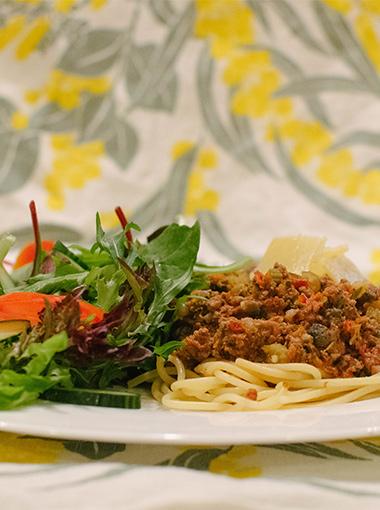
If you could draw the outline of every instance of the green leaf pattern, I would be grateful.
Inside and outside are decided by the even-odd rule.
[[[158,466],[179,467],[238,478],[266,477],[273,478],[284,477],[312,483],[328,484],[332,490],[356,490],[352,487],[342,487],[342,483],[347,480],[347,473],[355,474],[355,482],[378,482],[377,475],[380,464],[380,447],[378,438],[372,438],[342,442],[300,443],[269,445],[248,445],[216,447],[206,446],[154,446],[144,447],[138,445],[69,440],[63,441],[36,438],[6,433],[1,433],[0,438],[0,461],[4,461],[6,457],[5,442],[24,451],[26,463],[31,457],[33,447],[40,449],[41,460],[55,458],[55,466],[50,465],[51,475],[46,467],[38,467],[21,470],[17,476],[30,477],[40,472],[47,484],[49,477],[55,479],[56,487],[68,489],[78,483],[92,482],[96,479],[86,473],[85,464],[80,471],[78,463],[98,461],[96,480],[112,479],[140,466]],[[64,470],[76,465],[80,478],[70,482],[63,476]],[[0,463],[0,478],[6,479],[16,472],[4,469]],[[100,461],[107,460],[102,468]],[[61,472],[60,477],[54,477]],[[307,475],[312,474],[313,479]]]
[[[11,116],[15,109],[14,105],[11,102],[5,98],[0,98],[0,127],[4,127],[9,126]]]
[[[131,46],[126,71],[126,86],[132,101],[147,109],[160,110],[171,112],[175,107],[178,85],[178,80],[174,73],[170,70],[163,78],[159,86],[154,88],[151,93],[142,94],[140,99],[136,99],[140,93],[140,87],[143,87],[144,81],[144,75],[149,68],[151,60],[155,58],[155,46],[152,44],[141,46]]]
[[[84,75],[98,75],[107,71],[116,61],[121,50],[123,42],[123,33],[115,30],[104,30],[93,30],[83,34],[74,41],[63,55],[58,64],[59,68],[69,73]]]
[[[36,136],[31,133],[17,133],[9,131],[0,136],[0,194],[6,194],[16,190],[25,184],[30,178],[37,161],[38,155],[38,140]]]
[[[253,234],[247,242],[242,231],[232,232],[236,225],[245,224],[245,217],[252,217],[254,227],[279,235],[297,218],[305,218],[299,228],[309,228],[338,240],[341,228],[363,270],[369,270],[368,250],[377,248],[377,242],[366,243],[367,228],[378,228],[380,220],[380,162],[377,116],[380,106],[380,35],[376,33],[378,12],[367,2],[353,11],[350,3],[321,0],[234,0],[230,2],[183,0],[146,0],[125,2],[84,0],[75,2],[32,2],[2,2],[0,9],[0,66],[10,65],[1,59],[8,52],[18,66],[28,66],[32,58],[36,61],[35,79],[18,83],[14,93],[11,86],[0,86],[0,200],[13,200],[14,193],[21,197],[26,189],[43,205],[42,221],[68,226],[75,222],[77,235],[84,237],[91,217],[99,210],[106,229],[117,225],[112,210],[119,203],[146,231],[184,216],[186,221],[201,220],[207,244],[216,257],[233,258],[246,252],[261,253],[270,237]],[[297,216],[288,205],[297,203],[303,211]],[[16,221],[6,219],[1,230],[9,230]],[[86,194],[89,207],[81,208],[81,192]],[[21,208],[16,222],[26,224]],[[278,218],[273,203],[284,213]]]

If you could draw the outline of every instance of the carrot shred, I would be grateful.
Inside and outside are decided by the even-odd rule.
[[[40,319],[40,314],[43,310],[48,302],[53,305],[63,300],[65,296],[59,296],[33,292],[15,292],[0,296],[0,321],[9,320],[27,320],[33,325],[37,324]],[[86,319],[92,316],[94,317],[93,321],[97,322],[103,319],[104,314],[102,309],[91,304],[83,300],[79,300],[79,304],[81,313],[81,318]]]
[[[17,258],[13,266],[14,270],[15,269],[19,268],[29,263],[33,262],[34,258],[35,258],[36,246],[35,242],[31,242],[24,246],[17,257]],[[43,251],[47,253],[51,252],[55,244],[55,242],[51,240],[43,240],[41,243]]]

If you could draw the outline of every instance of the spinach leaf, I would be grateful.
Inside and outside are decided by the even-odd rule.
[[[156,275],[154,288],[155,292],[153,301],[149,309],[148,320],[150,323],[159,321],[167,309],[170,302],[187,286],[191,279],[194,265],[197,257],[200,241],[200,227],[198,221],[191,227],[181,225],[173,224],[169,226],[157,237],[141,249],[143,258],[154,265],[156,270]]]

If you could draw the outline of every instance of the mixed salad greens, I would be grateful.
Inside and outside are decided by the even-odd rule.
[[[122,227],[117,233],[107,233],[103,230],[99,216],[96,217],[96,240],[92,246],[66,245],[60,241],[52,242],[41,239],[35,204],[31,202],[30,207],[35,241],[22,251],[11,269],[7,271],[5,259],[16,239],[11,235],[3,235],[0,239],[0,409],[10,409],[33,402],[39,398],[71,403],[123,407],[140,407],[139,395],[125,390],[128,379],[155,367],[155,356],[166,357],[181,345],[170,333],[179,309],[192,291],[207,287],[206,273],[223,270],[196,264],[200,240],[200,228],[198,222],[191,226],[172,224],[162,228],[149,236],[145,244],[134,239],[132,232],[139,230],[138,226],[127,221],[120,207],[115,210]]]

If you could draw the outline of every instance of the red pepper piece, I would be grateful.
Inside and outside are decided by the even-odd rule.
[[[342,329],[347,333],[351,333],[353,326],[353,321],[351,320],[345,320],[343,323]]]
[[[243,325],[242,327],[241,323],[236,320],[233,320],[228,323],[228,327],[231,332],[236,333],[241,333],[245,331]]]
[[[260,288],[263,288],[264,286],[264,274],[262,272],[258,271],[257,270],[254,274],[255,280],[257,284]]]
[[[255,389],[249,389],[246,394],[246,398],[250,399],[251,400],[257,400],[257,390]]]
[[[305,304],[308,302],[308,298],[303,294],[300,294],[299,298],[298,299],[300,303]]]
[[[303,279],[301,278],[293,281],[293,284],[294,286],[297,290],[303,287],[308,288],[309,286],[309,282],[307,279]]]

